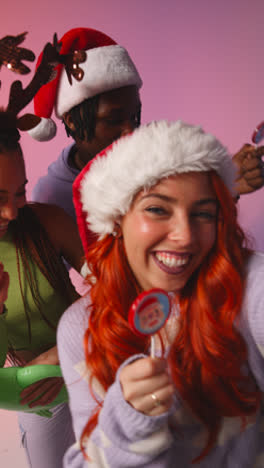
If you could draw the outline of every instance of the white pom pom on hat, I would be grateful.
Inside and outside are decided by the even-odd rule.
[[[212,135],[204,132],[201,127],[187,124],[179,120],[175,122],[160,121],[151,123],[140,127],[131,134],[121,138],[94,158],[82,171],[75,180],[73,187],[73,193],[78,225],[85,253],[88,247],[91,232],[102,238],[105,234],[113,233],[116,220],[122,216],[128,211],[135,194],[143,188],[147,189],[156,184],[159,180],[174,174],[195,171],[201,172],[215,170],[219,175],[231,193],[235,194],[236,169],[225,147]]]
[[[142,85],[142,81],[136,68],[126,49],[117,44],[114,40],[102,32],[89,28],[76,28],[66,32],[59,42],[63,45],[60,50],[60,54],[68,54],[77,50],[86,50],[86,60],[80,66],[84,72],[83,80],[78,81],[73,77],[70,85],[64,65],[60,64],[56,67],[57,75],[55,79],[46,84],[39,90],[34,99],[34,108],[35,114],[43,119],[38,126],[28,132],[33,138],[39,141],[47,141],[52,139],[56,133],[56,123],[50,118],[54,109],[56,116],[61,119],[64,113],[68,111],[85,100],[100,93],[126,86],[134,85],[140,88]],[[42,52],[37,61],[38,68],[42,57]]]

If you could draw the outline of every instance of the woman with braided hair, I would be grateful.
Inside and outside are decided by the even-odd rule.
[[[74,429],[78,441],[67,452],[64,458],[64,468],[100,467],[105,468],[163,468],[167,467],[188,468],[198,466],[204,468],[251,468],[264,466],[262,393],[264,389],[264,337],[263,312],[264,256],[249,249],[244,235],[237,222],[237,213],[234,201],[236,172],[230,156],[218,140],[198,127],[181,122],[159,121],[143,126],[112,144],[86,166],[74,183],[74,197],[78,224],[89,269],[87,280],[91,287],[89,292],[70,307],[60,320],[57,336],[60,363],[68,391]],[[150,357],[150,336],[135,334],[135,326],[130,327],[129,310],[138,295],[154,288],[163,289],[170,297],[172,310],[164,328],[155,337],[156,357]],[[90,240],[89,231],[97,235],[97,240]]]
[[[62,458],[66,449],[74,440],[68,405],[65,401],[65,390],[62,377],[44,377],[52,374],[48,372],[42,374],[42,369],[49,370],[59,366],[56,342],[56,330],[59,319],[65,310],[78,296],[70,281],[62,256],[75,268],[80,271],[82,259],[82,248],[77,229],[71,218],[60,208],[37,203],[26,203],[26,186],[27,182],[22,151],[19,142],[20,135],[16,127],[17,123],[16,115],[3,110],[0,113],[0,259],[5,271],[1,268],[1,288],[7,290],[7,272],[9,276],[9,286],[4,308],[0,303],[0,321],[1,335],[6,332],[7,352],[8,360],[12,365],[22,367],[15,376],[13,384],[22,383],[20,389],[26,387],[19,396],[15,396],[18,409],[20,404],[23,412],[19,412],[19,422],[22,434],[22,441],[26,450],[30,467],[35,468],[45,467],[54,468],[62,467]],[[0,400],[3,407],[13,409],[14,401],[10,402],[8,391],[4,393],[7,373],[15,372],[15,367],[1,370],[6,374],[0,374]],[[31,369],[41,369],[37,379],[30,381]],[[58,399],[65,402],[55,406],[57,396],[64,392],[64,398]],[[4,300],[6,294],[2,294],[0,300]]]

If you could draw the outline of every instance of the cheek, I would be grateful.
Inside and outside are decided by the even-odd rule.
[[[21,208],[27,203],[26,196],[19,198],[17,202],[17,207],[20,208]]]
[[[157,227],[157,223],[153,223],[151,220],[147,219],[140,213],[138,214],[136,213],[132,215],[134,216],[128,216],[125,221],[124,226],[126,226],[126,231],[130,233],[132,229],[133,231],[133,235],[136,236],[140,236],[145,235],[149,237],[149,238],[153,236],[153,232],[154,233],[158,231]]]
[[[214,245],[216,240],[216,228],[215,226],[211,226],[203,232],[201,239],[202,244],[204,249],[205,250],[209,251]]]
[[[120,137],[121,132],[119,128],[120,127],[113,127],[106,125],[101,124],[100,126],[97,126],[95,136],[98,143],[99,144],[102,142],[107,145],[111,143],[116,139]]]

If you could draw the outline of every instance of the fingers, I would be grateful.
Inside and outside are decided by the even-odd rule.
[[[263,168],[264,164],[261,159],[264,154],[264,146],[255,147],[249,144],[245,144],[238,153],[233,156],[233,161],[237,167],[239,175],[236,182],[236,189],[239,194],[245,194],[250,193],[261,188],[264,184],[264,173]]]
[[[145,359],[140,359],[125,367],[121,372],[126,378],[134,380],[139,380],[143,378],[147,378],[152,376],[157,375],[165,371],[167,367],[167,364],[165,360],[161,359],[143,358]]]
[[[23,405],[27,404],[31,408],[38,406],[44,406],[52,402],[56,398],[60,391],[63,386],[64,382],[61,377],[51,377],[49,378],[43,379],[29,386],[20,393],[21,398],[20,403]]]
[[[240,168],[242,164],[246,162],[247,160],[249,161],[256,158],[259,159],[264,155],[264,146],[260,146],[256,147],[252,145],[246,144],[239,150],[239,152],[235,154],[232,158],[236,165]]]
[[[250,183],[252,180],[254,184],[254,181],[257,179],[263,183],[264,173],[262,165],[261,167],[256,167],[251,169],[244,173],[244,177],[247,182]]]
[[[168,411],[172,403],[174,391],[174,388],[168,375],[166,361],[161,359],[157,359],[145,358],[146,359],[141,359],[125,367],[120,374],[120,380],[125,400],[138,411],[150,415],[158,415]]]

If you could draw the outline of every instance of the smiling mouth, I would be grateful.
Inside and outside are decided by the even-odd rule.
[[[176,254],[161,252],[155,252],[153,256],[155,261],[162,270],[169,273],[176,274],[182,272],[190,262],[191,256],[190,254]]]

